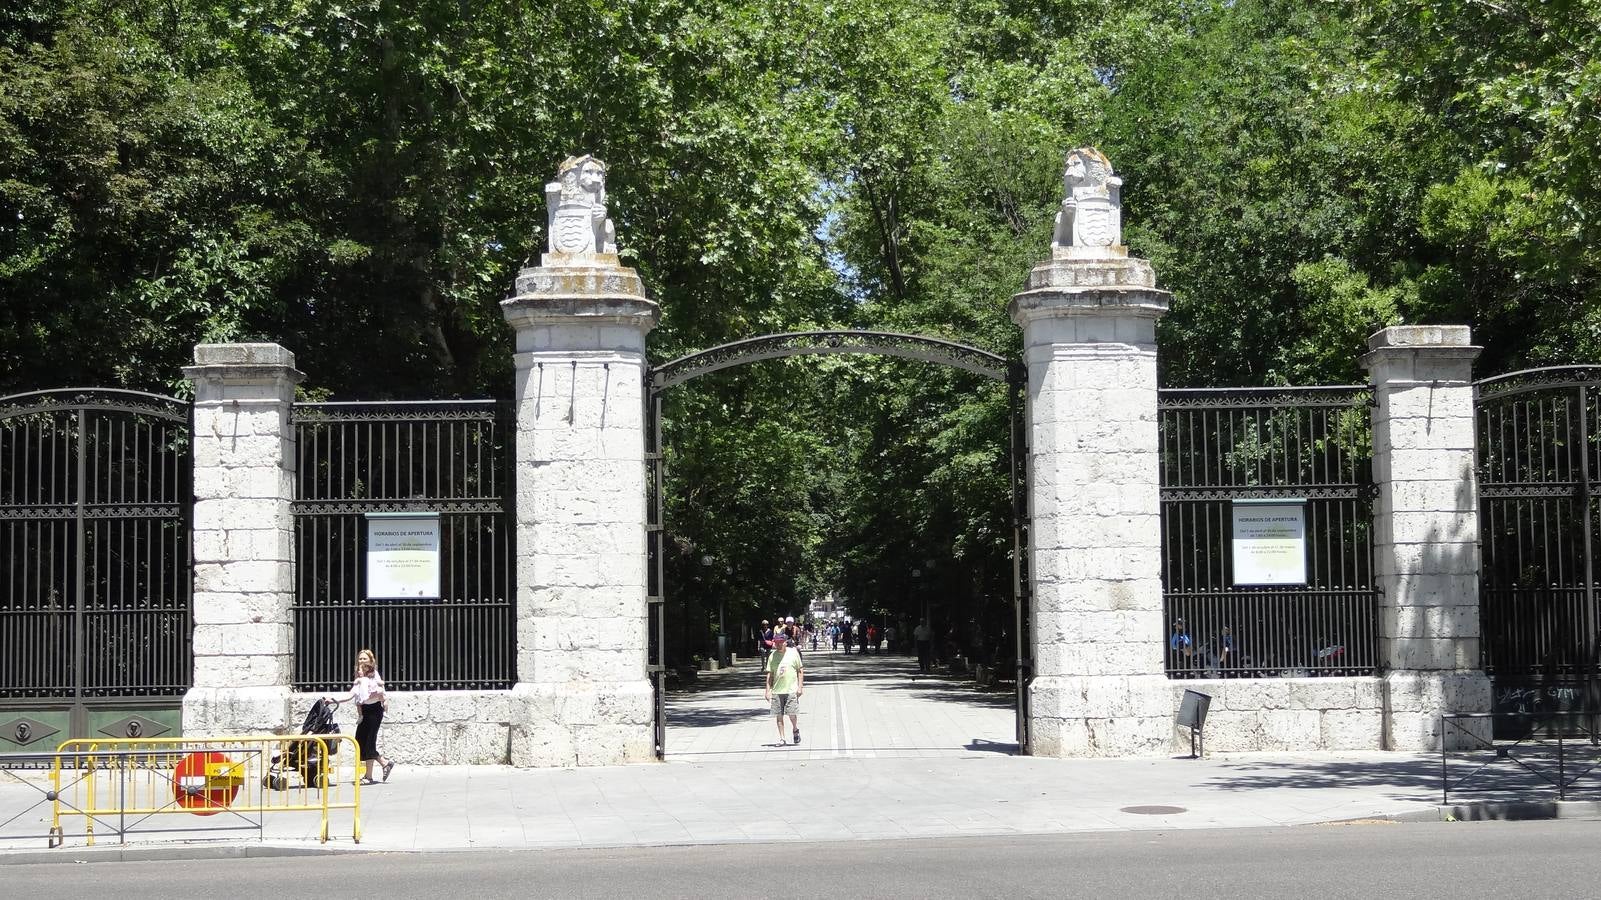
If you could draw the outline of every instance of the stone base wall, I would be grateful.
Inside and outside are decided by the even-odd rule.
[[[440,691],[436,692],[389,692],[389,704],[378,737],[379,750],[386,758],[409,765],[488,765],[508,763],[512,704],[510,691]],[[288,729],[297,732],[308,709],[322,693],[297,693],[292,696],[293,713]],[[340,705],[335,717],[342,733],[354,735],[356,727],[356,710],[348,700]]]
[[[184,736],[201,737],[276,734],[284,732],[285,724],[293,714],[290,690],[282,687],[257,687],[215,688],[195,687],[186,692],[183,703],[182,726]],[[297,728],[304,714],[304,707],[300,707],[300,714],[294,721]]]
[[[522,767],[556,767],[612,765],[654,761],[653,714],[654,695],[649,681],[629,682],[570,682],[554,684],[530,683],[516,685],[512,693],[512,709],[517,723],[512,727],[509,755],[511,764]]]
[[[1154,675],[1112,675],[1104,676],[1037,676],[1029,685],[1029,740],[1031,756],[1062,758],[1106,758],[1166,755],[1176,704],[1169,705],[1166,678]]]
[[[1213,752],[1382,750],[1385,711],[1382,679],[1376,677],[1233,679],[1186,679],[1169,681],[1174,711],[1187,688],[1212,697],[1203,733],[1205,749]],[[1189,729],[1173,726],[1173,752],[1189,752]]]
[[[379,739],[380,751],[387,757],[413,765],[465,764],[506,764],[510,759],[512,691],[444,691],[440,692],[391,692]],[[297,734],[309,709],[322,693],[291,692],[280,688],[243,688],[239,689],[193,689],[185,696],[183,726],[185,736]],[[356,710],[348,701],[340,705],[335,718],[342,734],[355,735]]]
[[[652,694],[648,681],[638,684],[603,684],[575,691],[572,685],[550,686],[523,684],[506,691],[391,692],[378,742],[383,756],[408,765],[505,765],[548,767],[608,765],[653,761]],[[184,734],[198,736],[297,733],[313,703],[324,694],[267,688],[191,690],[184,700]],[[357,710],[348,701],[340,705],[335,720],[343,734],[355,735]]]
[[[1404,751],[1428,751],[1440,749],[1442,740],[1442,713],[1488,713],[1492,706],[1492,687],[1489,677],[1481,671],[1393,671],[1383,678],[1390,716],[1385,749]],[[1446,730],[1444,737],[1447,749],[1455,750],[1480,748],[1491,739],[1491,719],[1484,718],[1476,720],[1459,720],[1457,726]]]

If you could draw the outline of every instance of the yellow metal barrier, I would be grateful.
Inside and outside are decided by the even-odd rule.
[[[130,833],[218,831],[251,827],[264,834],[263,817],[267,814],[316,813],[320,841],[329,841],[331,812],[349,809],[352,816],[352,840],[360,843],[360,764],[357,744],[351,735],[329,735],[193,737],[67,740],[59,746],[51,775],[55,794],[51,831],[60,839],[63,819],[82,815],[87,844],[95,844],[96,827],[124,837]],[[153,817],[172,815],[220,818],[165,828],[141,827]]]

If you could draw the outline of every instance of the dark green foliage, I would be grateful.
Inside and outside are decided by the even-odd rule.
[[[1480,372],[1601,357],[1597,222],[1601,219],[1601,5],[1583,1],[1384,0],[1355,5],[1277,0],[964,0],[950,5],[894,0],[599,0],[563,5],[510,0],[253,0],[247,3],[21,0],[0,12],[0,393],[75,382],[181,390],[179,371],[197,340],[272,339],[294,349],[315,393],[351,399],[503,395],[510,390],[509,334],[496,304],[544,239],[543,184],[569,152],[606,158],[619,242],[663,306],[650,346],[657,361],[744,336],[817,327],[862,327],[940,335],[1015,356],[1020,338],[1004,307],[1048,242],[1064,151],[1079,143],[1102,146],[1124,177],[1127,238],[1176,297],[1162,328],[1164,384],[1352,383],[1368,333],[1395,322],[1467,322],[1486,349]],[[898,361],[811,357],[712,376],[676,390],[669,401],[671,572],[676,598],[733,601],[740,614],[791,611],[827,588],[844,590],[856,611],[911,616],[928,600],[997,642],[1011,575],[1004,392],[961,373]]]

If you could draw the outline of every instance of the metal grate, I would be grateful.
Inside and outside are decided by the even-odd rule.
[[[514,555],[510,467],[512,430],[508,410],[491,401],[445,401],[441,402],[309,403],[294,405],[298,460],[295,521],[297,571],[295,608],[295,687],[312,692],[348,686],[357,649],[373,648],[391,690],[507,689],[515,680]],[[366,512],[435,511],[441,515],[441,600],[366,600],[365,552]]]
[[[189,687],[191,675],[189,645],[191,578],[188,530],[190,507],[190,408],[184,400],[110,389],[66,389],[0,397],[0,699],[178,697]]]
[[[1159,391],[1161,498],[1167,672],[1170,677],[1247,677],[1372,674],[1376,666],[1376,596],[1371,567],[1372,509],[1370,389],[1359,386],[1269,389],[1183,389]],[[1231,548],[1234,500],[1305,499],[1306,584],[1263,587],[1235,585]],[[1180,619],[1189,643],[1172,639]]]
[[[1562,366],[1507,374],[1476,383],[1478,470],[1482,558],[1480,583],[1483,662],[1496,682],[1498,711],[1507,707],[1501,700],[1537,681],[1593,679],[1599,673],[1597,631],[1601,628],[1595,560],[1601,553],[1601,501],[1592,484],[1601,467],[1601,367]]]

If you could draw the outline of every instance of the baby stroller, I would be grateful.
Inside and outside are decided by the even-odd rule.
[[[289,786],[289,774],[294,773],[303,787],[323,788],[328,786],[323,777],[323,745],[315,742],[301,741],[286,741],[278,752],[273,754],[268,771],[262,778],[263,787],[282,792]],[[319,698],[307,713],[301,731],[301,735],[336,735],[340,733],[334,721],[335,704]],[[337,753],[340,741],[327,741],[325,750],[330,758]],[[331,774],[331,760],[328,769]]]

